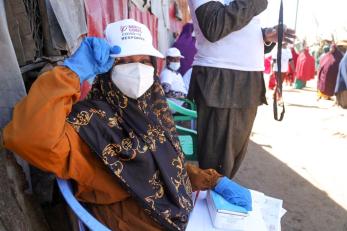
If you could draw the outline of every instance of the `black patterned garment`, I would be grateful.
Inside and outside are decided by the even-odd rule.
[[[72,111],[68,117],[68,121],[92,150],[114,174],[122,186],[133,196],[149,215],[167,230],[184,230],[187,224],[189,214],[192,209],[191,192],[191,184],[184,166],[184,156],[181,150],[172,116],[166,102],[163,90],[157,78],[151,88],[142,96],[136,100],[127,97],[112,83],[109,73],[97,78],[87,99],[74,105]]]

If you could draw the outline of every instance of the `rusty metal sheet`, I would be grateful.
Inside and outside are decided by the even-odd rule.
[[[129,18],[135,19],[137,21],[147,26],[151,32],[153,39],[153,44],[155,48],[158,48],[158,18],[154,15],[153,15],[148,11],[144,12],[137,8],[135,5],[131,4],[130,3],[129,10],[130,8],[129,14]]]
[[[129,11],[129,18],[135,19],[137,21],[147,26],[151,32],[153,39],[153,46],[157,49],[159,48],[158,44],[158,18],[154,15],[152,14],[148,11],[144,12],[139,9],[134,5],[130,2]],[[163,59],[158,59],[157,63],[159,72],[163,67],[164,63]]]
[[[128,17],[128,0],[84,0],[85,5],[88,31],[88,36],[104,37],[104,30],[107,24],[123,19]]]

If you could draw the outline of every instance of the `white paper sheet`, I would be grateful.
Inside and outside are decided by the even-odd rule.
[[[217,229],[213,227],[211,219],[208,210],[206,200],[206,192],[200,192],[200,193],[193,211],[192,211],[186,231],[197,231],[195,230],[204,231],[228,231],[223,229]],[[258,203],[255,203],[253,210],[246,219],[248,220],[244,231],[267,231],[265,222],[262,217],[261,211]]]

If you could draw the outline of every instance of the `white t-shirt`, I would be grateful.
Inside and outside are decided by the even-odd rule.
[[[160,75],[160,80],[162,84],[165,83],[169,84],[171,86],[171,90],[174,91],[181,92],[185,94],[187,94],[187,90],[184,83],[182,76],[180,73],[177,73],[166,68],[164,68]]]
[[[213,67],[222,68],[245,71],[264,71],[264,47],[261,27],[260,18],[259,16],[255,16],[246,26],[239,30],[235,31],[213,43],[209,42],[204,36],[201,31],[194,11],[200,6],[211,1],[218,1],[225,5],[233,1],[234,0],[189,0],[189,5],[191,10],[197,42],[196,45],[198,51],[194,58],[193,66],[195,65]]]
[[[289,71],[288,70],[289,60],[292,59],[292,55],[291,51],[287,48],[286,49],[282,49],[281,66],[281,73],[285,73]],[[277,49],[275,49],[275,50],[272,54],[272,59],[275,60],[277,59]],[[277,72],[277,63],[274,63],[273,70],[273,71]]]
[[[190,70],[189,68],[183,76],[183,80],[187,91],[188,93],[191,78],[192,72],[192,68],[190,68]]]

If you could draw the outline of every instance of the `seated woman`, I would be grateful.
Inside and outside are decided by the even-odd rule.
[[[107,43],[102,39],[86,38],[76,52],[64,62],[64,66],[59,66],[39,77],[33,85],[28,95],[15,106],[12,120],[3,130],[3,143],[5,147],[17,153],[33,165],[65,179],[70,179],[76,182],[76,197],[87,204],[94,216],[111,229],[119,231],[132,230],[184,230],[188,221],[188,215],[192,209],[191,190],[202,190],[216,187],[224,197],[229,198],[228,189],[230,181],[211,169],[203,170],[188,164],[184,164],[184,159],[171,115],[166,102],[163,90],[155,74],[156,62],[155,57],[163,56],[153,48],[151,35],[147,27],[130,19],[109,24],[105,31]],[[78,102],[80,95],[80,82],[97,75],[91,91],[86,100]],[[246,192],[246,203],[251,196]]]

